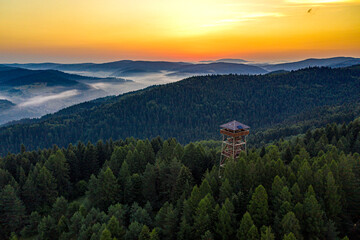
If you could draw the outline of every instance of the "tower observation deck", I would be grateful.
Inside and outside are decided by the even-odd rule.
[[[235,120],[228,123],[224,124],[220,126],[220,133],[223,135],[221,153],[219,167],[220,167],[219,171],[225,164],[227,159],[236,159],[242,151],[246,151],[246,138],[248,134],[249,136],[249,131],[250,127]]]

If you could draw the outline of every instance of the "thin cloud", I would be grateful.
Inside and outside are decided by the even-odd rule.
[[[290,3],[299,4],[317,4],[334,3],[338,3],[355,2],[351,0],[287,0],[286,2]]]
[[[68,90],[70,91],[65,91],[61,93],[52,95],[44,96],[37,96],[29,99],[22,103],[18,104],[19,107],[23,107],[34,106],[40,105],[48,101],[53,100],[67,98],[80,94],[78,90]]]
[[[222,19],[212,23],[203,25],[203,27],[210,27],[227,25],[239,22],[253,21],[259,18],[272,17],[284,17],[285,15],[281,13],[275,12],[257,12],[253,13],[243,13],[238,16],[240,17],[228,19]]]

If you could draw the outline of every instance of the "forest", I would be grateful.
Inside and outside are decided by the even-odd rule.
[[[159,137],[142,140],[131,137],[123,140],[99,141],[95,144],[81,142],[61,148],[55,145],[50,148],[27,151],[23,144],[19,153],[7,155],[0,159],[0,239],[87,239],[96,240],[199,239],[209,240],[214,239],[266,240],[279,239],[289,240],[302,239],[360,239],[360,117],[346,124],[330,124],[287,139],[280,138],[270,144],[250,148],[236,159],[228,160],[219,173],[218,165],[220,150],[217,142],[211,141],[192,142],[184,146],[173,138],[164,140]]]
[[[360,76],[360,66],[336,69],[315,67],[290,72],[261,75],[214,75],[193,77],[169,84],[150,87],[147,89],[76,105],[52,114],[47,115],[40,119],[20,121],[0,128],[0,155],[4,156],[9,152],[16,153],[20,151],[20,145],[24,144],[27,150],[36,150],[43,148],[50,148],[54,143],[61,147],[65,147],[70,143],[75,144],[79,141],[95,143],[99,140],[116,139],[123,139],[131,136],[142,139],[160,136],[165,139],[174,137],[182,144],[186,144],[192,141],[219,139],[218,129],[219,125],[236,119],[250,126],[254,134],[251,142],[256,145],[285,137],[302,133],[312,128],[325,126],[329,123],[347,123],[354,119],[360,112],[359,102]]]

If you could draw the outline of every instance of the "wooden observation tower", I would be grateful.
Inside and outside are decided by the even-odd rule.
[[[249,133],[250,127],[235,120],[228,123],[224,124],[220,126],[221,128],[220,132],[223,136],[221,152],[219,168],[219,177],[220,175],[220,169],[224,166],[227,159],[234,159],[239,156],[240,152],[246,151],[246,137]]]

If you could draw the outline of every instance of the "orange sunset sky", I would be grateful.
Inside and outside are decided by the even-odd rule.
[[[360,0],[209,0],[0,0],[0,62],[100,62],[127,59],[186,61],[193,61],[223,58],[241,58],[254,61],[271,61],[296,60],[311,57],[351,56],[360,58]]]

